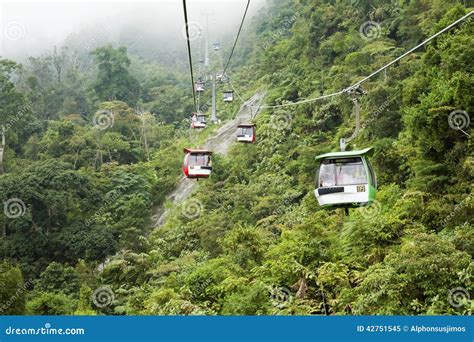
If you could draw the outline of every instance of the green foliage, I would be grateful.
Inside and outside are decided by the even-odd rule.
[[[66,266],[66,267],[56,262],[52,262],[41,274],[35,287],[35,291],[42,292],[56,293],[61,292],[68,295],[73,295],[79,293],[79,278],[75,272],[74,268]]]
[[[32,284],[24,282],[24,279],[21,270],[15,266],[4,262],[0,264],[0,282],[1,286],[0,291],[0,315],[19,315],[24,313],[26,293]]]
[[[469,267],[471,259],[467,254],[455,250],[453,245],[432,234],[417,234],[404,241],[400,246],[400,250],[390,253],[382,263],[369,267],[363,276],[361,284],[356,293],[358,297],[354,304],[355,313],[374,314],[419,314],[427,311],[434,301],[441,299],[444,303],[444,307],[437,313],[446,313],[449,306],[446,290],[458,287],[471,288],[472,284],[467,283],[469,276],[463,280],[459,277],[463,270]]]
[[[123,101],[134,107],[138,99],[140,90],[140,83],[130,74],[128,69],[131,62],[127,55],[127,49],[123,47],[115,49],[111,46],[107,46],[95,49],[91,53],[98,68],[98,73],[97,80],[94,86],[94,90],[101,101],[114,100]]]
[[[28,314],[33,315],[70,315],[74,312],[75,302],[69,297],[62,293],[38,293],[32,300],[27,303],[27,310]]]
[[[214,176],[193,195],[205,208],[198,219],[184,220],[179,210],[173,211],[165,226],[151,236],[153,260],[168,260],[167,265],[181,265],[159,283],[162,305],[173,304],[177,297],[205,308],[212,307],[220,314],[384,314],[463,313],[451,306],[447,299],[452,288],[461,287],[470,290],[472,250],[472,237],[469,233],[470,192],[472,179],[471,143],[460,131],[449,128],[448,114],[455,109],[472,110],[469,61],[463,59],[472,55],[468,41],[473,26],[465,26],[440,37],[422,52],[417,53],[387,70],[387,77],[374,78],[364,85],[369,94],[361,99],[362,130],[351,146],[355,149],[372,145],[376,149],[372,161],[377,171],[379,184],[378,202],[372,208],[351,210],[348,218],[339,211],[321,211],[312,194],[315,168],[314,155],[338,148],[338,139],[350,135],[353,129],[351,102],[345,97],[285,109],[263,111],[256,119],[258,143],[250,146],[235,146],[226,159],[217,158]],[[318,95],[314,87],[327,93],[342,89],[394,58],[426,36],[427,28],[439,21],[438,30],[463,14],[462,6],[451,7],[440,3],[358,2],[354,5],[328,1],[306,2],[286,1],[272,4],[267,10],[269,15],[259,21],[253,33],[255,41],[267,42],[264,49],[254,54],[251,67],[261,77],[260,84],[268,86],[267,103],[276,104]],[[368,20],[378,21],[382,28],[380,37],[365,41],[359,34],[360,25]],[[270,300],[267,287],[281,289],[293,298],[282,303]],[[209,253],[209,260],[199,267],[187,257],[196,250]],[[290,25],[287,33],[272,41],[288,17],[296,13],[298,18]],[[186,278],[187,288],[179,288],[170,280]],[[415,19],[421,15],[425,18],[420,26]]]
[[[202,209],[197,217],[185,217],[182,206],[165,200],[180,178],[183,146],[204,146],[213,128],[189,134],[189,113],[194,110],[187,73],[173,65],[159,64],[125,48],[100,47],[79,57],[96,65],[94,77],[73,63],[75,56],[66,49],[31,58],[22,66],[0,59],[0,119],[13,123],[7,132],[6,175],[0,175],[0,202],[19,197],[26,205],[25,215],[13,220],[0,211],[0,256],[12,264],[2,264],[0,300],[16,302],[4,312],[19,314],[28,314],[249,315],[397,314],[470,314],[469,301],[456,308],[449,301],[450,290],[460,287],[471,293],[474,247],[472,220],[473,149],[471,128],[451,129],[449,118],[454,109],[474,113],[473,26],[466,23],[450,30],[362,85],[368,94],[361,98],[361,131],[348,148],[374,147],[373,161],[379,184],[377,201],[372,207],[351,209],[348,217],[340,210],[321,210],[314,197],[315,155],[338,149],[338,140],[353,134],[353,102],[345,95],[297,106],[261,110],[257,118],[257,143],[233,146],[227,156],[215,155],[212,178],[198,183],[192,196]],[[274,0],[267,5],[246,32],[235,55],[232,82],[244,98],[265,90],[265,104],[281,104],[345,89],[467,12],[460,1],[317,1]],[[116,298],[107,308],[96,308],[92,301],[93,291],[101,286],[109,286]],[[151,230],[151,216],[162,203],[168,211],[164,225]],[[382,27],[374,39],[361,36],[360,26],[371,19]],[[113,115],[113,124],[103,130],[93,123],[98,112]],[[237,101],[219,109],[220,119],[231,118],[241,104]],[[33,280],[23,294],[23,277]]]
[[[265,237],[259,229],[249,227],[235,228],[226,235],[222,242],[223,251],[227,254],[239,265],[244,268],[248,268],[256,264],[259,264],[263,259],[264,253],[266,249],[265,247],[266,241]]]

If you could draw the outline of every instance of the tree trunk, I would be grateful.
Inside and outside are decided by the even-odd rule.
[[[306,295],[308,288],[306,280],[303,276],[298,282],[297,284],[298,288],[296,295],[297,298],[303,299],[307,296]]]

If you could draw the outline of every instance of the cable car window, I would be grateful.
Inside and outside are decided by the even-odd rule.
[[[246,135],[249,136],[253,135],[253,131],[252,127],[239,127],[238,134],[240,136]]]
[[[339,186],[359,184],[367,184],[367,176],[365,168],[361,158],[332,159],[324,160],[321,165],[319,175],[319,186],[322,187]]]
[[[188,164],[188,166],[210,166],[211,162],[211,158],[210,155],[202,154],[190,154],[187,162]]]
[[[323,162],[321,165],[319,175],[320,183],[319,187],[327,187],[334,186],[336,185],[335,170],[335,164],[331,163],[327,163]]]
[[[377,188],[377,181],[375,173],[372,165],[368,159],[366,159],[366,160],[368,167],[368,168],[371,178],[372,185],[376,188]]]

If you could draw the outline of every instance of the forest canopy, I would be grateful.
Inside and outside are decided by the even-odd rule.
[[[208,180],[198,181],[192,196],[177,206],[166,199],[181,179],[182,148],[203,144],[223,124],[234,118],[243,103],[237,96],[232,104],[218,102],[220,124],[213,124],[200,133],[190,132],[190,118],[194,108],[188,68],[174,66],[164,51],[151,58],[139,54],[147,49],[138,42],[132,48],[111,43],[89,49],[70,38],[65,45],[21,61],[0,58],[0,122],[6,143],[0,154],[0,201],[5,205],[0,214],[0,314],[5,315],[377,315],[471,315],[473,306],[474,239],[473,204],[474,157],[470,116],[474,111],[474,26],[471,17],[361,85],[366,95],[360,96],[361,131],[347,147],[351,150],[374,147],[372,161],[378,180],[377,200],[370,206],[345,211],[321,209],[314,195],[317,155],[339,149],[339,139],[350,136],[355,128],[352,98],[346,94],[314,102],[280,108],[261,108],[255,119],[257,141],[253,144],[234,144],[228,153],[213,157],[213,174]],[[245,24],[229,73],[234,88],[245,100],[260,92],[266,105],[280,105],[336,92],[347,88],[472,10],[462,1],[394,1],[272,0]],[[167,208],[166,221],[158,227],[155,223],[157,208]],[[210,114],[210,97],[207,93],[201,98],[205,114]],[[233,42],[229,41],[221,47],[229,54]],[[218,59],[212,59],[211,67],[220,68]],[[218,92],[223,92],[228,85],[219,84]],[[187,55],[177,57],[185,64]],[[193,205],[193,215],[185,213]]]

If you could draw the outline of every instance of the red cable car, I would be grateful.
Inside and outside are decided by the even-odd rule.
[[[242,125],[238,125],[237,132],[237,140],[238,142],[251,143],[255,142],[256,138],[256,125],[254,124],[240,124]]]
[[[212,162],[211,155],[212,157],[212,152],[208,150],[195,149],[185,148],[184,150],[185,156],[183,164],[183,169],[184,175],[188,178],[192,179],[207,178],[211,175],[212,169]]]

